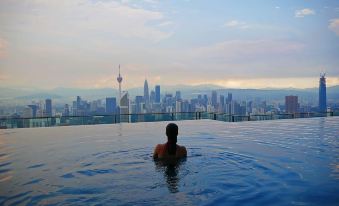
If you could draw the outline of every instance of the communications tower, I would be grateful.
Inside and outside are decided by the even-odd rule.
[[[120,70],[120,63],[119,66],[119,77],[118,75],[117,80],[119,84],[119,98],[118,103],[120,107],[121,95],[121,85],[123,78],[121,77]]]

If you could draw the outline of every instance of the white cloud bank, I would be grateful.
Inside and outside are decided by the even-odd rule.
[[[168,21],[161,12],[132,7],[125,4],[113,1],[91,1],[75,0],[71,1],[63,0],[58,0],[40,1],[27,1],[21,4],[14,1],[5,1],[0,3],[0,7],[6,8],[10,8],[8,12],[4,9],[0,9],[3,14],[0,16],[6,21],[2,21],[6,26],[15,27],[21,32],[40,33],[48,36],[52,34],[57,35],[65,35],[74,37],[84,34],[90,34],[92,33],[109,35],[114,38],[139,38],[156,42],[163,40],[171,36],[171,32],[164,31],[151,24],[154,23],[160,24]]]
[[[303,8],[305,9],[297,10],[295,12],[295,17],[300,18],[302,18],[309,15],[315,15],[315,11],[309,8]]]
[[[339,36],[339,19],[331,19],[328,28],[334,32],[335,32],[336,35]]]
[[[224,24],[224,27],[237,28],[245,29],[249,27],[245,22],[243,22],[236,20],[232,20],[227,22]]]

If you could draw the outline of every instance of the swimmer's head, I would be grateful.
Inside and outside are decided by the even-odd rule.
[[[169,123],[166,127],[166,134],[168,138],[168,141],[173,142],[177,143],[175,142],[177,142],[178,130],[178,126],[174,123]]]

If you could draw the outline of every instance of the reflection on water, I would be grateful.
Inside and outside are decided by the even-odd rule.
[[[180,166],[186,162],[186,158],[181,158],[183,159],[173,159],[169,160],[159,159],[154,160],[156,171],[164,173],[163,174],[168,188],[171,193],[175,193],[179,192],[178,188],[178,184],[180,180],[179,174],[180,168]]]

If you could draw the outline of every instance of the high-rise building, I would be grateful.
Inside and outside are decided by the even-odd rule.
[[[178,100],[177,99],[176,104],[175,111],[178,113],[182,112],[182,101]]]
[[[211,104],[215,109],[217,105],[217,92],[216,91],[212,91]]]
[[[203,97],[203,102],[202,102],[205,107],[206,107],[208,103],[208,99],[207,94],[204,94]]]
[[[322,112],[326,112],[327,110],[327,105],[326,88],[326,82],[325,73],[324,73],[320,75],[319,84],[319,111]]]
[[[150,102],[151,104],[155,103],[155,91],[152,90],[150,93]]]
[[[160,85],[156,85],[155,88],[155,101],[156,103],[160,103]]]
[[[220,105],[223,107],[225,104],[225,96],[224,95],[220,95]]]
[[[175,98],[176,102],[177,101],[181,100],[181,92],[180,91],[176,91]]]
[[[27,106],[30,107],[32,110],[32,117],[36,117],[37,115],[38,106],[34,104],[30,105]]]
[[[129,122],[130,118],[129,115],[125,115],[128,114],[129,114],[129,97],[128,92],[124,92],[122,95],[120,102],[120,121],[123,122]]]
[[[246,109],[248,114],[251,114],[252,113],[253,103],[254,102],[250,101],[247,103],[247,109]]]
[[[232,110],[230,111],[232,115],[239,115],[241,113],[240,108],[240,104],[238,102],[234,101],[233,101],[230,103],[231,107],[230,109]]]
[[[66,104],[64,106],[63,116],[69,116],[70,115],[69,106],[70,105]]]
[[[147,79],[145,79],[144,86],[144,100],[146,109],[148,112],[149,107],[150,109],[149,102],[150,100],[149,95],[149,91]]]
[[[299,112],[299,109],[298,96],[294,96],[290,95],[292,96],[285,96],[285,109],[287,113],[295,113]]]
[[[24,108],[22,116],[24,118],[32,118],[33,116],[33,112],[32,108],[27,106],[27,107]]]
[[[220,95],[220,102],[219,100],[220,103],[218,109],[219,112],[222,113],[223,113],[225,109],[224,110],[225,106],[225,96],[224,95]]]
[[[99,108],[98,101],[93,101],[88,104],[90,104],[89,109],[89,110],[92,114],[96,112],[98,109]]]
[[[136,104],[135,112],[138,113],[144,113],[143,104],[143,96],[136,96],[135,99],[135,106]]]
[[[78,96],[77,95],[76,106],[77,109],[81,109],[81,98],[82,97]]]
[[[45,102],[45,114],[47,117],[51,117],[52,115],[52,100],[50,99],[46,99]]]
[[[231,103],[232,101],[232,93],[228,93],[227,100],[226,101],[227,103]]]
[[[116,113],[116,98],[114,97],[107,97],[106,100],[106,110],[105,108],[106,114],[107,114],[111,115]]]

